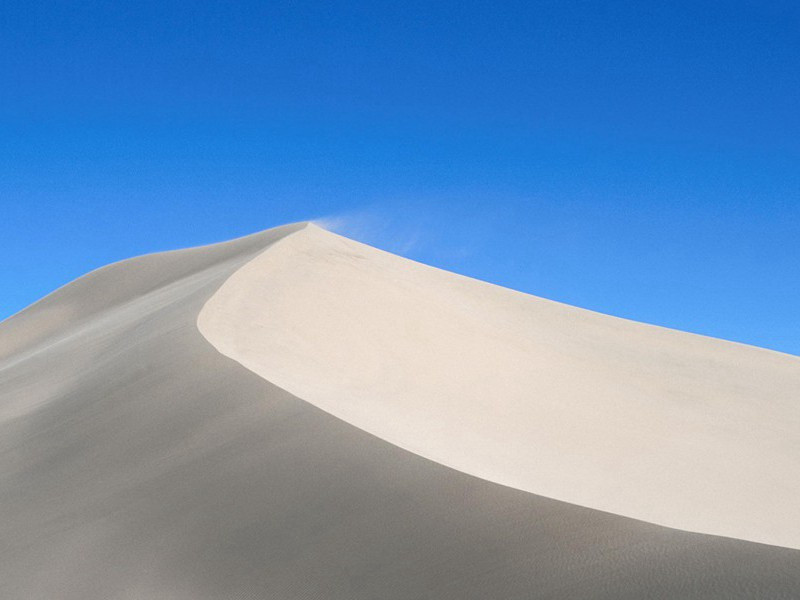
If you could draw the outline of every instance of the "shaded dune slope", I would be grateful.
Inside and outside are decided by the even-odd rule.
[[[299,599],[638,598],[795,598],[800,588],[800,551],[675,530],[536,496],[479,479],[400,449],[300,400],[215,351],[195,325],[201,308],[229,277],[268,246],[299,228],[289,226],[226,244],[138,258],[102,269],[65,287],[0,325],[0,597],[11,599]]]

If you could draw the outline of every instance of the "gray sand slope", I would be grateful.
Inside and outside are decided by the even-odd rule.
[[[195,322],[203,305],[232,274],[271,244],[299,228],[288,226],[225,244],[138,258],[101,269],[63,288],[0,325],[0,597],[7,599],[324,599],[734,598],[787,599],[800,597],[800,551],[671,529],[536,496],[464,474],[389,444],[285,392],[217,352],[199,333]]]

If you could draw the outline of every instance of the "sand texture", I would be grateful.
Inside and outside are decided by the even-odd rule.
[[[221,351],[273,383],[356,426],[412,452],[467,473],[533,493],[681,529],[800,549],[800,358],[748,346],[629,321],[541,299],[409,261],[311,226],[289,236],[235,273],[208,302],[197,321],[203,334]]]
[[[410,366],[401,345],[378,348],[390,357],[374,357],[359,369],[386,369],[365,382],[349,361],[330,356],[330,345],[308,346],[332,333],[309,331],[330,319],[342,319],[340,353],[360,361],[383,334],[366,304],[356,305],[363,318],[353,323],[351,312],[340,313],[320,259],[339,280],[343,266],[327,245],[359,249],[367,258],[345,258],[371,272],[375,251],[297,224],[209,247],[146,256],[108,266],[70,284],[0,324],[0,598],[11,600],[212,600],[607,599],[792,599],[800,596],[800,551],[723,537],[686,532],[548,498],[487,480],[468,454],[460,466],[428,451],[436,427],[443,436],[485,435],[488,452],[497,442],[474,426],[476,405],[508,410],[515,389],[503,371],[493,373],[494,385],[479,381],[499,365],[455,369],[447,375],[491,394],[479,405],[471,387],[455,383],[429,399],[442,404],[440,418],[455,415],[453,389],[464,391],[461,421],[434,425],[418,434],[416,449],[359,418],[393,418],[397,394],[388,395]],[[253,353],[240,326],[249,319],[264,351],[285,353],[275,375],[310,374],[307,399],[280,388],[262,369],[220,346],[221,335],[241,353]],[[764,455],[796,457],[784,435],[792,404],[779,390],[774,397],[774,438],[766,439],[763,415],[753,415],[753,435]],[[768,353],[772,371],[758,363],[743,365],[776,386],[797,372],[792,358]],[[420,388],[440,380],[434,372],[452,358],[431,362],[408,387],[408,412],[418,410]],[[568,328],[560,352],[570,345],[595,347],[617,332],[598,321],[593,345]],[[459,288],[462,279],[436,272],[452,286],[452,311],[459,315],[474,312]],[[541,447],[541,472],[557,468],[549,442],[530,435],[529,452]],[[599,420],[585,447],[605,460],[601,431],[619,420]],[[587,370],[613,365],[609,378],[625,371],[620,365],[635,358],[621,354],[585,366]],[[230,309],[230,286],[246,275],[242,313]],[[704,367],[712,371],[730,358],[723,352],[692,368],[701,386]],[[525,478],[521,455],[513,439],[507,472]],[[262,309],[280,309],[294,335],[283,333]],[[793,508],[767,498],[758,510],[787,516]],[[590,380],[583,397],[607,399],[598,380]],[[497,316],[485,315],[486,328],[497,327],[497,349],[506,337]],[[730,420],[751,414],[734,395]],[[511,311],[531,299],[503,291]],[[796,473],[785,473],[783,499],[796,488]],[[433,331],[407,334],[440,348]],[[544,334],[555,335],[558,309],[552,308]],[[797,521],[783,521],[788,541],[796,538]],[[739,490],[750,507],[752,482],[741,481]],[[409,287],[417,289],[416,264],[408,263]],[[735,374],[728,390],[739,390],[745,375]],[[234,329],[209,335],[209,323]],[[483,468],[503,468],[490,453]],[[457,439],[452,447],[467,448],[478,441]],[[459,350],[467,360],[476,349],[467,343]],[[406,323],[407,315],[393,314],[394,328]],[[547,365],[530,365],[537,374],[547,373]],[[275,348],[262,338],[277,333]],[[325,384],[332,368],[345,369]],[[220,310],[207,322],[200,312]],[[377,395],[365,401],[367,383]],[[298,321],[296,311],[315,309]],[[627,483],[620,496],[636,492]],[[335,410],[337,402],[354,410]]]

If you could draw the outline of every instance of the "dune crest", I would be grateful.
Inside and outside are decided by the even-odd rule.
[[[422,265],[311,226],[284,237],[235,272],[206,303],[196,319],[199,330],[216,349],[272,383],[355,426],[424,457],[487,480],[548,497],[680,529],[800,549],[800,358],[775,352],[625,320],[557,303]]]

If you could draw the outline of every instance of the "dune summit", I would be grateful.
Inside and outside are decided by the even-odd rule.
[[[294,224],[221,244],[134,258],[87,274],[0,324],[0,597],[11,599],[399,599],[489,599],[793,598],[800,596],[799,423],[800,358],[618,319],[529,296],[414,263],[305,224]]]

